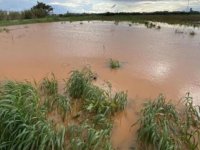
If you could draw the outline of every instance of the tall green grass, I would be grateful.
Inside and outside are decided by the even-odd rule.
[[[22,149],[26,150],[37,149],[43,150],[50,149],[60,150],[64,148],[65,128],[60,128],[58,132],[55,130],[53,125],[45,119],[45,116],[40,109],[38,104],[39,98],[38,93],[34,87],[30,83],[9,81],[5,83],[1,86],[0,103],[0,148],[3,150],[11,149],[10,150]]]
[[[44,94],[50,95],[54,95],[58,93],[58,83],[56,79],[54,74],[52,73],[50,78],[46,77],[42,80],[42,82],[40,86],[42,92],[43,90]]]
[[[200,119],[198,114],[192,102],[192,98],[189,95],[185,98],[184,105],[185,103],[184,110],[180,111],[172,104],[166,102],[165,97],[161,95],[154,101],[151,101],[146,104],[144,108],[141,112],[141,117],[139,121],[140,127],[138,131],[138,139],[143,149],[153,150],[155,149],[162,150],[167,149],[165,150],[187,149],[191,150],[195,150],[199,148],[200,132]]]
[[[110,129],[96,129],[92,126],[94,125],[88,125],[88,123],[84,123],[80,126],[73,125],[68,128],[68,132],[70,139],[70,143],[68,149],[76,150],[80,150],[83,149],[87,150],[91,149],[91,150],[95,149],[110,150],[112,149],[112,146],[110,142],[109,141],[111,134]]]
[[[113,121],[112,117],[116,112],[124,110],[127,102],[127,94],[124,92],[112,93],[111,90],[107,91],[93,84],[94,75],[90,69],[86,68],[80,71],[77,70],[72,72],[70,79],[66,83],[65,92],[61,94],[58,90],[58,82],[53,74],[49,77],[44,78],[39,85],[26,82],[7,81],[0,84],[0,149],[5,150],[37,150],[62,150],[66,149],[75,150],[86,149],[84,150],[95,149],[103,149],[108,150],[113,149],[110,139],[113,125]],[[74,118],[74,113],[79,115]],[[72,112],[73,110],[77,110],[77,112]]]

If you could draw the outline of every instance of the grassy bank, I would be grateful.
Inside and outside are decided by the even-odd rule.
[[[193,26],[199,26],[200,24],[200,14],[164,14],[166,15],[160,14],[75,14],[65,14],[67,15],[53,16],[49,16],[45,18],[33,19],[28,19],[8,20],[0,20],[0,26],[17,25],[22,24],[41,23],[48,22],[67,21],[90,21],[94,20],[101,21],[128,21],[134,23],[145,23],[146,21],[163,22],[161,23],[175,24]]]

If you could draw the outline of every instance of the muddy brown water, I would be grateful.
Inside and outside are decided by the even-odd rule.
[[[125,111],[116,117],[112,137],[112,143],[116,149],[128,149],[135,144],[137,127],[130,127],[138,118],[138,113],[141,109],[141,105],[149,98],[153,98],[157,97],[159,93],[163,93],[170,99],[177,101],[184,96],[186,92],[191,92],[196,104],[200,104],[200,30],[187,27],[172,26],[161,24],[161,30],[152,29],[148,29],[142,25],[132,25],[131,27],[125,22],[115,26],[113,22],[85,22],[81,25],[79,22],[69,23],[50,23],[27,25],[13,26],[9,27],[10,33],[0,33],[0,80],[8,79],[17,80],[39,80],[53,72],[59,81],[65,78],[69,77],[69,72],[74,69],[78,69],[88,65],[97,73],[100,79],[111,82],[114,88],[118,90],[127,90],[129,97],[128,105]],[[122,67],[118,70],[109,70],[108,63],[109,58],[119,59],[122,63]],[[190,37],[189,32],[193,30],[198,34]],[[184,33],[174,33],[177,29]]]

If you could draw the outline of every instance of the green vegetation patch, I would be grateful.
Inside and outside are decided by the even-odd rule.
[[[145,104],[144,108],[141,112],[141,117],[139,121],[140,127],[138,131],[138,139],[141,144],[142,149],[155,150],[155,149],[160,150],[172,150],[185,149],[194,150],[199,149],[200,131],[200,124],[199,107],[195,107],[193,104],[192,99],[189,94],[188,94],[184,101],[184,108],[179,110],[172,104],[166,102],[164,96],[160,95],[155,101],[151,101]]]
[[[111,59],[109,61],[109,67],[112,69],[117,69],[121,67],[121,63],[117,60]]]
[[[33,149],[46,150],[50,149],[59,150],[70,149],[74,150],[102,149],[108,150],[112,149],[111,140],[110,142],[113,121],[112,117],[116,112],[123,111],[127,102],[127,95],[125,92],[113,93],[110,86],[108,91],[93,84],[94,75],[91,70],[86,68],[80,71],[77,70],[72,72],[69,80],[65,81],[64,93],[58,90],[58,83],[54,75],[45,78],[38,84],[34,85],[28,82],[5,81],[0,84],[0,149],[4,150],[11,149],[19,149],[28,150]]]
[[[23,149],[27,150],[34,149],[58,149],[62,150],[64,147],[64,140],[65,128],[61,127],[57,130],[54,129],[54,125],[45,118],[45,114],[41,110],[38,104],[39,100],[39,95],[37,91],[30,83],[26,82],[19,82],[9,81],[2,84],[0,91],[1,91],[0,96],[0,134],[1,132],[0,141],[0,149],[4,150],[13,149]]]

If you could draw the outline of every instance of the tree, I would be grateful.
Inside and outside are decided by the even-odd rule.
[[[47,16],[50,12],[54,11],[53,10],[52,6],[46,4],[42,2],[37,2],[37,5],[34,6],[30,9],[33,10],[41,10],[45,12],[46,12]]]

